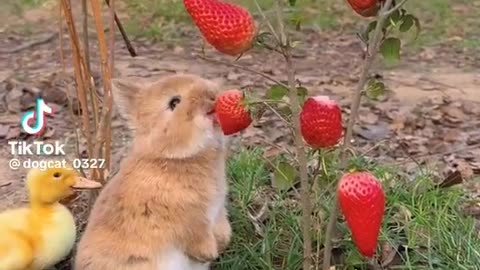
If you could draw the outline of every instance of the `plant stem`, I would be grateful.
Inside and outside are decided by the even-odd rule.
[[[137,54],[130,40],[127,35],[125,30],[121,22],[116,13],[114,13],[114,19],[117,26],[121,34],[127,48],[127,49],[132,57],[136,57],[137,55]],[[106,4],[110,7],[110,1],[108,0],[106,0]],[[111,31],[114,31],[114,29],[115,28],[111,27]]]
[[[90,71],[91,70],[90,65],[90,58],[89,45],[88,26],[88,15],[87,4],[87,0],[82,0],[82,19],[83,33],[84,52],[86,64],[88,71]]]
[[[281,41],[273,27],[273,26],[268,19],[260,6],[258,2],[258,0],[255,0],[253,1],[256,7],[263,19],[267,24],[268,27],[272,34],[275,38],[278,43],[281,43]]]
[[[94,94],[94,84],[91,83],[91,76],[90,53],[89,41],[88,26],[88,11],[87,0],[82,0],[82,24],[83,46],[85,62],[86,65],[85,70],[85,79],[87,90],[89,94],[91,109],[93,116],[93,127],[92,129],[95,133],[98,122],[98,107],[96,102],[96,98]]]
[[[85,62],[85,58],[82,56],[80,48],[80,43],[74,21],[71,8],[70,1],[65,0],[61,0],[61,5],[65,18],[70,39],[70,43],[72,52],[72,58],[74,70],[74,76],[76,84],[76,91],[78,99],[80,103],[82,118],[82,127],[85,132],[85,136],[87,140],[87,150],[89,157],[92,153],[93,149],[93,144],[92,140],[90,124],[89,119],[89,111],[87,103],[87,95],[88,87],[86,84],[89,82],[85,82],[85,73],[87,70],[87,66]]]
[[[213,63],[220,64],[240,69],[260,76],[270,81],[286,88],[289,88],[289,86],[283,83],[269,75],[265,73],[237,64],[223,61],[205,57],[206,56],[201,55],[197,55],[195,56],[203,60]]]
[[[102,156],[102,146],[110,143],[110,138],[107,138],[110,134],[109,130],[111,121],[112,97],[111,90],[111,75],[109,65],[108,51],[101,14],[101,6],[99,0],[90,0],[94,17],[94,20],[97,33],[101,63],[101,67],[104,95],[104,103],[102,108],[98,131],[96,135],[96,143],[94,151],[94,158],[98,158]],[[98,177],[101,183],[105,182],[104,175],[104,167],[99,169],[94,169],[93,173]],[[104,156],[106,165],[109,164],[110,154],[106,152]],[[105,151],[109,151],[109,147],[105,147]]]
[[[340,159],[340,169],[343,170],[346,166],[348,161],[347,150],[350,146],[353,135],[353,129],[361,102],[362,92],[368,79],[369,71],[374,61],[377,54],[381,39],[382,29],[387,18],[392,11],[389,10],[393,0],[387,0],[379,12],[377,24],[370,44],[369,44],[363,66],[359,81],[354,91],[354,95],[352,105],[350,117],[348,122]],[[323,270],[329,270],[331,262],[332,240],[334,230],[336,226],[338,214],[338,203],[336,193],[334,193],[333,203],[327,227],[324,247],[323,266]],[[400,8],[399,4],[396,8]]]
[[[285,26],[283,21],[282,6],[281,0],[275,1],[276,14],[280,35],[280,40],[283,54],[286,61],[287,77],[288,77],[289,95],[292,114],[293,134],[295,143],[296,153],[299,165],[299,169],[301,186],[301,194],[302,216],[301,222],[303,235],[303,270],[310,270],[312,265],[312,240],[311,236],[312,220],[312,207],[310,198],[311,188],[308,180],[307,161],[304,142],[302,138],[300,126],[300,115],[301,105],[297,93],[295,75],[295,70],[292,59],[290,43],[286,33]]]
[[[306,154],[300,128],[300,121],[299,117],[300,111],[300,104],[296,89],[294,69],[292,61],[291,55],[288,49],[285,49],[288,81],[290,86],[289,97],[291,101],[292,119],[294,135],[294,139],[296,148],[296,153],[299,165],[301,187],[302,218],[303,241],[304,241],[303,247],[304,251],[303,269],[311,269],[312,252],[311,225],[312,223],[311,218],[312,208],[310,198],[310,193],[311,189],[308,179],[307,163]]]

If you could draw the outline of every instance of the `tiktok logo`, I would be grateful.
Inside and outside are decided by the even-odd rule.
[[[36,102],[35,110],[27,112],[23,115],[21,121],[21,125],[25,132],[29,134],[37,135],[41,134],[44,130],[46,126],[46,120],[45,116],[53,114],[54,110],[45,103],[41,97],[37,97]],[[31,125],[33,121],[36,125],[32,126]]]

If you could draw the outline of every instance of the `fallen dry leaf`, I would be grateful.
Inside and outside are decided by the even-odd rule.
[[[463,183],[463,179],[461,174],[459,171],[455,171],[447,176],[438,186],[438,187],[442,188],[446,188]]]

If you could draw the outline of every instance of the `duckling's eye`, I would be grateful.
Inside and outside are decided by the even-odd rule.
[[[53,175],[54,178],[60,178],[61,177],[61,173],[59,172],[55,172]]]
[[[174,96],[174,98],[173,96],[169,102],[168,107],[169,105],[169,109],[173,111],[180,102],[181,101],[181,97],[179,96]]]

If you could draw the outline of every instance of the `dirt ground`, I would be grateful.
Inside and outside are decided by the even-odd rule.
[[[385,162],[401,166],[406,174],[412,174],[421,166],[425,166],[437,172],[440,178],[455,170],[460,170],[473,196],[478,196],[478,177],[480,169],[480,55],[474,51],[458,49],[447,44],[403,54],[401,64],[391,69],[378,69],[377,74],[388,87],[388,94],[379,102],[365,101],[360,114],[359,124],[355,130],[355,144],[360,152]],[[24,17],[36,26],[26,31],[17,25],[13,27],[6,24],[0,28],[0,152],[0,210],[24,203],[26,198],[23,186],[24,170],[11,171],[8,167],[8,160],[13,158],[7,142],[11,140],[39,140],[25,134],[19,129],[20,115],[33,107],[35,94],[41,93],[54,107],[56,112],[48,121],[48,130],[41,139],[49,141],[61,140],[72,146],[75,137],[72,130],[71,114],[67,107],[67,94],[74,89],[71,64],[67,64],[66,75],[62,74],[59,49],[58,24],[50,12],[40,9],[31,11]],[[223,81],[226,87],[249,87],[263,91],[269,83],[265,79],[241,69],[202,60],[195,56],[201,52],[198,33],[193,29],[179,29],[186,40],[173,46],[140,39],[133,43],[139,55],[134,58],[130,57],[120,37],[116,40],[115,77],[129,77],[133,79],[152,80],[166,74],[181,72],[195,73],[206,77]],[[304,40],[294,54],[298,80],[310,90],[310,94],[328,94],[343,105],[345,118],[349,116],[350,94],[357,81],[362,59],[363,49],[361,43],[352,33],[321,33],[312,30],[302,33]],[[269,145],[276,143],[290,148],[290,138],[285,136],[284,125],[268,114],[235,138],[244,145],[262,145],[267,147],[266,155],[275,155],[277,150]],[[284,66],[280,57],[255,50],[242,58],[236,64],[262,71],[279,80],[285,80]],[[114,169],[128,144],[129,136],[122,120],[115,116],[114,123]],[[234,60],[207,48],[206,57],[226,62]],[[63,38],[65,58],[70,59],[68,37],[64,32]],[[98,65],[92,65],[97,85],[100,74]],[[69,205],[81,214],[83,206],[73,203]],[[91,50],[93,59],[98,59],[95,43]],[[90,34],[93,41],[95,37],[93,27]],[[74,152],[72,147],[68,154],[71,158]],[[472,214],[480,216],[480,210]]]

